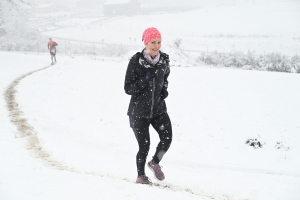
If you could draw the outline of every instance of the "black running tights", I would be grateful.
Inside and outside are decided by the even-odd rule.
[[[157,131],[158,135],[159,135],[160,141],[157,146],[155,154],[153,157],[152,161],[157,164],[161,161],[162,158],[169,148],[171,144],[172,140],[172,127],[170,119],[167,113],[164,113],[152,119],[141,118],[135,119],[130,118],[131,124],[136,138],[139,146],[139,150],[136,156],[136,162],[138,175],[145,175],[145,167],[146,161],[150,146],[150,141],[149,128],[151,123],[153,128]]]

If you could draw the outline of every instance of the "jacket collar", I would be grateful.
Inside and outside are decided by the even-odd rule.
[[[162,55],[162,53],[160,50],[159,53],[160,56],[158,62],[154,65],[152,65],[148,62],[144,56],[144,53],[145,49],[143,49],[141,53],[141,55],[139,59],[139,64],[146,68],[155,68],[155,66],[159,66],[166,63],[167,62]]]

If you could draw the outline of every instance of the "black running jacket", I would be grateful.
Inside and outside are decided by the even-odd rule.
[[[143,55],[143,51],[135,54],[130,60],[127,69],[125,79],[125,83],[124,87],[126,94],[131,95],[131,99],[129,105],[127,115],[134,117],[153,118],[163,113],[167,112],[166,104],[164,99],[168,96],[168,81],[167,79],[170,73],[169,58],[168,54],[164,53],[160,51],[160,58],[156,65],[150,65],[146,60]],[[152,77],[151,81],[146,81],[146,72],[150,72]]]

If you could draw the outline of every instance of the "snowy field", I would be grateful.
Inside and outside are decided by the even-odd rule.
[[[245,53],[249,51],[255,52],[259,54],[271,53],[276,52],[291,56],[299,54],[300,50],[300,1],[289,1],[277,1],[273,3],[268,2],[262,3],[258,1],[254,4],[239,4],[236,6],[229,6],[207,7],[195,11],[183,13],[148,15],[140,15],[133,17],[121,17],[101,20],[99,17],[99,22],[95,23],[96,19],[72,18],[72,19],[57,23],[58,27],[62,24],[67,27],[58,30],[42,33],[48,36],[55,38],[74,39],[93,42],[102,42],[118,44],[142,45],[141,40],[141,34],[145,27],[155,26],[162,32],[164,44],[173,44],[175,39],[182,39],[181,47],[187,50],[215,52],[213,51],[228,53],[232,51],[241,51]],[[78,23],[78,27],[68,27],[73,25]]]
[[[294,200],[299,199],[300,175],[299,143],[300,139],[299,103],[300,97],[298,74],[266,72],[204,67],[182,68],[172,68],[170,79],[170,95],[167,102],[173,126],[174,138],[172,146],[162,162],[167,179],[160,183],[154,179],[150,171],[146,169],[147,173],[157,185],[153,187],[136,185],[135,155],[137,150],[137,144],[128,123],[126,114],[129,98],[123,91],[123,82],[127,63],[125,59],[73,57],[59,57],[59,62],[55,65],[24,77],[15,87],[15,99],[20,113],[15,115],[19,132],[10,122],[3,97],[1,101],[1,146],[1,160],[6,161],[1,164],[0,199],[152,199],[153,193],[161,198],[186,199],[268,199],[272,200],[287,199]],[[6,72],[1,74],[1,87],[4,93],[10,83],[22,74],[45,67],[45,60],[49,59],[47,55],[39,55],[1,52],[1,66],[10,66],[1,69]],[[256,138],[263,143],[263,148],[255,149],[245,143],[247,139]],[[150,156],[154,153],[158,138],[155,132],[151,130],[152,142]]]
[[[256,200],[300,200],[300,145],[300,86],[300,74],[256,71],[198,65],[194,66],[183,56],[178,54],[168,45],[178,36],[184,39],[190,38],[190,43],[184,43],[186,48],[194,48],[194,42],[214,45],[214,39],[203,36],[198,37],[189,37],[187,29],[197,31],[199,27],[193,28],[192,22],[175,31],[175,17],[180,16],[176,23],[182,23],[198,12],[194,11],[190,13],[124,18],[87,28],[68,28],[44,33],[53,37],[67,37],[85,40],[100,40],[100,35],[115,43],[124,42],[129,37],[138,38],[135,42],[142,47],[142,43],[139,38],[143,29],[149,26],[156,26],[163,31],[163,50],[171,56],[171,73],[169,79],[169,96],[166,100],[168,111],[172,121],[174,138],[170,149],[161,162],[167,179],[161,182],[154,179],[152,172],[146,168],[146,174],[155,182],[153,186],[135,184],[136,174],[135,157],[138,147],[126,114],[130,96],[126,95],[123,88],[128,57],[139,49],[121,57],[109,57],[76,55],[70,56],[58,54],[58,64],[51,66],[49,54],[0,52],[0,85],[2,97],[0,101],[0,161],[0,200],[38,200],[127,199],[149,199]],[[271,10],[283,10],[282,18],[268,18],[270,26],[257,25],[251,24],[246,26],[244,21],[240,18],[240,29],[229,31],[221,21],[233,17],[231,8],[215,8],[207,13],[221,9],[224,17],[202,19],[209,16],[202,10],[198,11],[204,16],[198,21],[209,34],[261,35],[268,34],[280,37],[280,29],[287,35],[300,35],[299,25],[299,8],[288,3],[277,3],[270,6],[269,14],[275,14]],[[273,46],[266,45],[262,50],[271,51],[282,51],[279,47],[283,42],[274,38],[272,42]],[[151,128],[151,146],[149,160],[154,153],[158,139],[156,132]],[[246,144],[247,139],[256,139],[262,143],[262,148],[255,148]],[[247,42],[251,43],[248,37],[238,43],[241,50],[247,47]],[[298,49],[300,42],[290,42],[286,48]],[[252,17],[257,23],[268,19],[260,17]],[[224,44],[232,42],[231,38],[223,38]],[[121,32],[120,24],[132,24],[121,28],[124,34],[117,35]],[[173,67],[179,63],[184,63],[184,67]],[[283,23],[289,18],[288,24]],[[245,11],[241,7],[237,10]]]

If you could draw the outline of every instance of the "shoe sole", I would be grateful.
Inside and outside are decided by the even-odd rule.
[[[140,183],[134,182],[137,184],[148,185],[152,185],[154,183]]]

